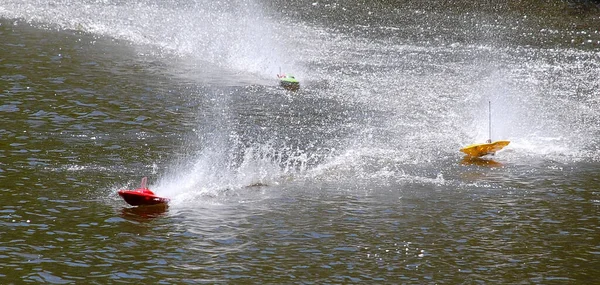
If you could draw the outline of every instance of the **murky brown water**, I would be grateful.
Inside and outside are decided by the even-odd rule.
[[[75,2],[10,1],[0,7],[0,277],[3,284],[43,283],[58,284],[211,284],[220,283],[243,284],[587,284],[600,277],[600,148],[598,35],[589,24],[600,19],[593,3],[561,10],[557,3],[547,9],[548,23],[530,7],[522,11],[508,4],[506,12],[489,6],[446,9],[414,3],[293,3],[247,4],[251,14],[223,5],[176,1],[169,6],[155,3]],[[491,160],[480,162],[464,161],[458,150],[462,145],[487,139],[488,101],[493,102],[493,138],[511,140],[511,144]],[[151,190],[173,199],[168,208],[136,208],[126,205],[115,191],[136,186],[142,176],[148,176]],[[279,64],[302,80],[299,92],[282,91],[273,79]],[[162,26],[146,19],[162,14]],[[574,24],[554,21],[560,16]]]

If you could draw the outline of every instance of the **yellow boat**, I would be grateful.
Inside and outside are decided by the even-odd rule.
[[[492,155],[506,146],[510,143],[510,141],[502,140],[501,141],[497,141],[489,143],[472,144],[460,149],[464,153],[471,157],[479,157],[487,155]]]
[[[489,122],[488,126],[489,130],[489,138],[486,143],[472,144],[462,148],[459,150],[466,154],[470,157],[479,157],[487,155],[494,155],[498,151],[508,145],[510,141],[503,140],[492,142],[491,139],[492,135],[491,130],[491,101],[488,102],[489,110]]]

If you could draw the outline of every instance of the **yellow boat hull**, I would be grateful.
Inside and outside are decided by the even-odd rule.
[[[490,143],[472,144],[460,149],[463,152],[469,156],[474,157],[479,157],[491,154],[495,154],[495,152],[499,151],[510,143],[510,141],[497,141]]]

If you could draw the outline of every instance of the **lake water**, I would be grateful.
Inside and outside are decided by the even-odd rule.
[[[591,284],[600,277],[600,6],[589,1],[547,1],[538,5],[518,2],[483,4],[462,1],[431,3],[420,1],[317,1],[91,0],[77,1],[5,0],[0,5],[0,276],[1,284]],[[153,192],[173,199],[168,207],[134,208],[120,199],[117,190],[135,188],[145,175]],[[475,161],[463,159],[460,147],[490,138],[512,141],[493,157]],[[278,72],[293,73],[302,83],[297,92],[280,89],[275,77]]]

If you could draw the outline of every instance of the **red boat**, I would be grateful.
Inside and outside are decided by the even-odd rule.
[[[146,187],[147,177],[143,177],[141,183],[140,188],[133,190],[129,190],[125,189],[123,190],[119,190],[118,193],[127,203],[133,206],[154,205],[160,204],[164,204],[169,203],[170,199],[162,197],[156,196],[151,190]]]

